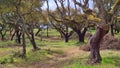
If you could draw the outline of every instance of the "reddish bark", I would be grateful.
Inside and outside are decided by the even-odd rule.
[[[100,43],[102,39],[108,32],[108,30],[103,30],[102,28],[98,27],[97,28],[95,35],[91,38],[90,43],[90,47],[91,51],[90,58],[91,63],[101,63],[102,59],[100,55]]]

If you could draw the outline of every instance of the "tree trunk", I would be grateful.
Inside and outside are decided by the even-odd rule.
[[[2,39],[1,37],[1,40],[5,40],[4,35],[1,35]]]
[[[23,51],[22,57],[25,58],[26,56],[26,45],[25,34],[23,32],[22,39]]]
[[[49,28],[47,24],[47,37],[49,37],[49,33],[48,30]]]
[[[6,31],[3,35],[2,31],[0,31],[1,37],[2,42],[4,40],[5,40]]]
[[[87,30],[87,28],[85,27],[81,34],[81,39],[78,41],[83,42],[84,42],[84,38]]]
[[[31,39],[30,40],[33,46],[33,49],[36,50],[39,48],[36,46],[36,43],[34,37],[34,33],[30,33],[31,35]]]
[[[84,42],[84,36],[81,35],[83,34],[78,34],[79,38],[79,42]]]
[[[90,57],[91,63],[101,63],[102,60],[100,54],[100,43],[105,34],[109,33],[108,32],[108,30],[104,30],[98,27],[94,36],[91,38],[90,43],[90,48],[91,52]]]
[[[78,30],[78,31],[75,32],[77,33],[79,42],[84,42],[84,37],[80,36],[83,34],[80,33],[82,32]]]
[[[36,37],[38,35],[41,30],[41,28],[39,28],[35,35]]]
[[[83,28],[85,29],[81,32],[80,30],[74,30],[77,34],[79,38],[79,42],[84,42],[84,38],[87,30],[87,28]]]
[[[15,30],[11,37],[11,39],[12,41],[15,35],[16,31]]]
[[[113,37],[114,35],[114,31],[113,33],[114,27],[113,29],[113,24],[111,24],[111,33]]]
[[[16,32],[16,42],[19,43],[18,41],[19,31],[18,29]]]
[[[60,37],[63,38],[64,38],[64,36],[60,31],[59,34],[60,32]]]
[[[18,31],[16,31],[16,42],[19,44],[21,44],[21,33],[18,29]]]
[[[75,30],[75,31],[78,36],[79,43],[80,42],[84,42],[84,36],[83,38],[82,34],[80,30]]]
[[[18,43],[21,44],[21,34],[23,33],[19,32],[18,39]]]
[[[64,35],[65,39],[66,44],[68,41],[69,43],[69,39],[68,35]]]

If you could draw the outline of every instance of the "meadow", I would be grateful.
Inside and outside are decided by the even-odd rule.
[[[40,36],[36,36],[35,39],[38,47],[42,49],[35,51],[32,50],[32,46],[27,38],[27,51],[26,58],[22,58],[21,56],[22,52],[22,46],[17,44],[16,44],[14,40],[12,41],[5,40],[3,41],[0,40],[0,68],[120,68],[120,51],[118,50],[111,50],[105,49],[107,50],[101,50],[102,62],[101,64],[90,64],[88,63],[89,59],[89,56],[90,52],[88,51],[84,51],[80,49],[81,46],[85,46],[86,43],[89,43],[88,39],[87,41],[86,39],[85,43],[79,43],[78,44],[77,39],[72,39],[67,43],[64,42],[64,39],[60,38],[60,37],[59,33],[55,30],[49,30],[49,37],[46,37],[46,30],[44,30],[40,33],[42,33],[42,37]],[[117,38],[119,35],[118,33]],[[94,32],[93,30],[92,32]],[[36,33],[36,30],[35,31]]]

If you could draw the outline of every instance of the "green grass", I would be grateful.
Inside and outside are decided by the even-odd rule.
[[[120,37],[120,32],[118,33],[116,33],[115,36],[116,38]]]
[[[41,41],[39,36],[36,36],[35,39],[37,40],[35,40],[38,47],[42,48],[42,50],[34,51],[36,52],[32,51],[32,46],[29,40],[27,39],[26,38],[27,46],[27,54],[25,59],[23,59],[20,57],[19,57],[22,53],[22,47],[12,47],[14,48],[10,47],[0,48],[0,55],[1,53],[0,57],[1,55],[0,59],[1,57],[0,61],[1,59],[0,63],[1,62],[6,61],[5,63],[5,64],[9,64],[8,63],[6,60],[6,58],[7,58],[11,57],[12,54],[13,61],[14,63],[18,63],[18,64],[22,63],[26,64],[28,63],[29,65],[29,62],[33,62],[42,61],[49,57],[53,57],[53,54],[58,54],[63,55],[64,53],[65,52],[61,49],[64,48],[75,47],[73,46],[77,44],[76,43],[75,40],[70,40],[69,43],[65,43],[64,40],[43,40]],[[16,44],[15,41],[6,41],[8,42],[4,41],[0,41],[0,46],[7,46],[11,45]],[[49,36],[56,36],[56,35],[58,36],[59,34],[56,30],[52,30],[49,32]],[[43,32],[44,37],[45,36],[45,32]],[[5,53],[9,56],[7,56],[3,53]],[[5,58],[1,58],[4,57],[5,57]],[[7,59],[7,61],[8,60],[10,59]],[[37,31],[36,29],[35,31]]]
[[[48,35],[51,36],[60,36],[59,32],[57,30],[53,29],[48,29]],[[43,36],[47,36],[47,30],[45,29],[44,31],[44,29],[38,34],[40,35],[41,34]],[[34,29],[34,33],[36,33],[38,29]]]
[[[119,54],[120,51],[116,51],[112,50],[114,51],[110,50],[103,50],[102,52],[101,50],[102,59],[102,63],[101,64],[97,64],[95,65],[89,64],[87,63],[89,56],[86,52],[87,55],[81,56],[80,57],[82,58],[73,58],[71,59],[75,61],[72,62],[72,64],[64,66],[64,68],[119,68],[120,66],[120,52]]]
[[[57,54],[62,55],[64,54],[64,51],[59,49],[44,49],[36,51],[32,51],[30,48],[32,47],[27,48],[28,52],[27,50],[26,58],[22,58],[21,55],[22,54],[20,51],[20,54],[17,50],[16,52],[14,51],[13,53],[12,50],[7,50],[10,51],[11,51],[11,52],[6,55],[2,55],[0,58],[0,64],[3,64],[8,67],[5,68],[9,68],[9,65],[12,65],[13,67],[11,68],[17,68],[15,67],[13,66],[17,65],[19,66],[17,67],[22,67],[20,66],[21,64],[24,68],[27,64],[28,66],[32,63],[39,62],[39,61],[46,62],[48,61],[47,58],[51,58],[54,57],[53,54]],[[1,52],[0,54],[2,54]],[[1,68],[1,65],[0,67]]]
[[[42,39],[42,41],[41,41],[41,37],[37,36],[34,38],[37,40],[35,40],[38,47],[42,49],[37,51],[32,51],[32,46],[29,40],[28,39],[26,40],[27,44],[27,51],[26,58],[24,58],[24,59],[19,56],[22,54],[22,47],[7,47],[1,48],[4,46],[8,46],[16,44],[15,41],[0,41],[0,48],[1,46],[0,50],[0,68],[4,68],[4,66],[6,66],[6,68],[12,68],[21,67],[25,68],[25,66],[29,66],[32,63],[41,61],[43,62],[47,62],[48,60],[48,58],[53,58],[54,56],[54,54],[61,55],[62,55],[66,54],[65,50],[70,50],[68,49],[77,47],[79,48],[82,45],[86,44],[86,43],[90,41],[86,40],[85,39],[85,43],[79,43],[75,40],[71,40],[67,43],[64,42],[64,39],[55,39],[57,40],[49,39],[55,37],[53,36],[60,37],[60,34],[55,30],[51,30],[51,28],[49,32],[49,36],[47,39],[46,34],[46,30],[43,30],[42,35],[45,39]],[[102,58],[103,60],[101,64],[93,65],[87,64],[87,61],[89,57],[89,52],[87,52],[79,54],[79,56],[74,56],[74,58],[69,58],[70,62],[68,61],[67,61],[66,65],[61,68],[119,68],[120,66],[120,51],[104,50],[102,51],[101,52]],[[95,32],[95,30],[92,30],[91,33],[94,34]],[[35,28],[35,32],[37,31]],[[117,37],[119,35],[118,33]],[[5,64],[3,65],[1,65],[1,64]]]
[[[10,41],[6,40],[8,41],[0,41],[0,47],[4,47],[9,46],[15,44],[15,42],[14,41]]]
[[[109,64],[117,66],[120,66],[120,57],[116,56],[112,56],[108,57],[103,57],[103,62],[101,63],[105,64]]]
[[[94,35],[96,30],[93,29],[91,30],[88,31],[93,35]]]
[[[0,58],[0,64],[13,63],[14,61],[14,60],[12,56],[13,55],[7,55],[5,56]]]
[[[120,64],[119,65],[117,61],[116,63],[116,58],[118,61],[118,58],[113,57],[111,57],[107,58],[109,57],[104,57],[102,62],[103,63],[94,65],[88,64],[87,65],[87,60],[89,59],[85,58],[74,60],[73,64],[65,66],[64,68],[118,68]]]

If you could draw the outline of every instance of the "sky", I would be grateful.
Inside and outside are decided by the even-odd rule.
[[[49,6],[51,10],[55,10],[56,9],[56,5],[54,1],[55,0],[49,0]],[[91,9],[93,7],[93,3],[92,0],[89,0],[89,5]],[[47,7],[47,6],[46,2],[45,2],[42,7],[43,10],[44,8],[44,11]],[[73,0],[70,0],[70,6],[73,7],[74,7],[74,5]],[[67,0],[65,0],[65,4],[67,7]]]

